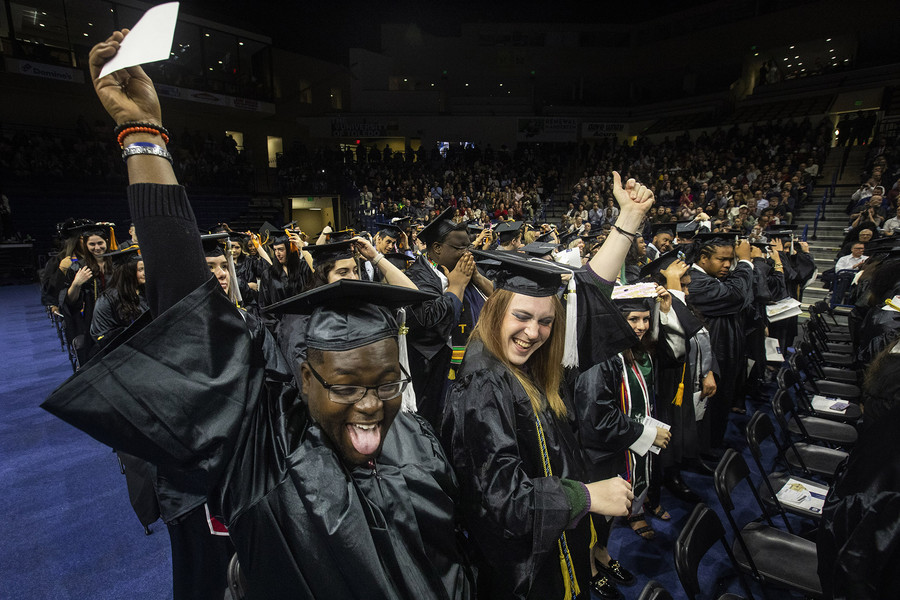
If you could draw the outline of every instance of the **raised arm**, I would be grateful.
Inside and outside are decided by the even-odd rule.
[[[619,172],[613,171],[613,193],[619,205],[619,214],[608,237],[589,264],[592,271],[606,281],[614,282],[636,233],[639,234],[639,229],[645,215],[653,204],[654,198],[652,190],[630,178],[623,186]]]
[[[126,161],[130,185],[128,195],[132,219],[141,242],[141,250],[147,274],[147,297],[153,315],[160,314],[205,282],[211,275],[205,261],[194,215],[183,189],[179,186],[171,164],[166,158],[154,155],[133,155]],[[127,29],[113,33],[106,41],[96,45],[89,54],[90,71],[95,90],[104,107],[118,125],[125,123],[146,123],[161,126],[162,120],[160,104],[152,82],[140,66],[120,70],[101,78],[99,74],[103,66],[116,55],[123,40],[128,33]],[[167,146],[161,136],[150,133],[131,133],[122,140],[125,146],[139,142],[154,144],[165,150]]]

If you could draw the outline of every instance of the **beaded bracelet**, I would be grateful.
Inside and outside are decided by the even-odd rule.
[[[170,132],[164,127],[155,123],[147,122],[130,121],[118,124],[114,130],[114,134],[117,138],[121,132],[126,129],[132,127],[145,127],[153,129],[162,134],[170,135]]]
[[[117,137],[117,141],[120,146],[124,148],[124,139],[129,135],[133,133],[146,133],[154,135],[158,135],[162,137],[163,141],[168,145],[170,137],[165,133],[154,128],[140,126],[138,127],[127,127],[120,132]]]
[[[614,224],[613,227],[616,231],[623,235],[632,239],[632,240],[636,238],[637,233],[628,232],[621,228],[617,225]]]

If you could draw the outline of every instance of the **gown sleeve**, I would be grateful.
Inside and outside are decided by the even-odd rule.
[[[111,332],[122,326],[116,315],[116,303],[111,293],[105,293],[100,296],[95,304],[90,329],[91,336],[97,341],[106,336]]]
[[[704,317],[714,317],[732,315],[748,307],[754,299],[754,282],[753,269],[745,262],[741,261],[733,271],[724,279],[720,280],[705,274],[700,274],[695,270],[691,271],[693,276],[689,288],[691,302]]]
[[[624,414],[619,406],[622,377],[621,361],[617,356],[587,370],[578,377],[575,387],[575,401],[582,444],[591,463],[599,463],[623,452],[641,437],[644,430],[643,425],[630,419]]]

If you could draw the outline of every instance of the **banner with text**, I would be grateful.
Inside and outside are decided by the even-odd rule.
[[[173,98],[222,106],[228,108],[275,114],[275,104],[250,99],[230,96],[157,83],[155,85],[158,95]]]
[[[15,73],[66,82],[79,83],[84,83],[85,79],[83,72],[79,70],[62,66],[45,64],[27,60],[12,59],[7,57],[5,63],[7,71]]]
[[[570,118],[539,118],[518,118],[517,127],[517,141],[524,142],[576,142],[578,127],[578,119]]]
[[[623,132],[625,127],[625,123],[607,122],[582,122],[581,134],[583,139],[597,138],[614,137]]]

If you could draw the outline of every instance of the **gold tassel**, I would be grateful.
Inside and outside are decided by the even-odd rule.
[[[677,406],[682,406],[683,397],[684,391],[684,381],[686,366],[687,363],[685,362],[682,373],[681,381],[678,386],[675,396],[672,403]]]
[[[448,374],[448,380],[455,380],[455,370],[451,367]]]
[[[591,535],[589,547],[592,550],[594,546],[598,543],[598,536],[594,526],[593,521],[590,517],[590,515],[585,515],[589,520],[590,525]]]
[[[118,249],[118,246],[116,241],[114,229],[113,227],[109,227],[109,238],[108,251],[114,251]]]
[[[563,600],[570,600],[580,595],[580,588],[576,578],[570,578],[568,568],[562,548],[562,542],[558,540],[558,544],[560,551],[560,563],[563,577],[565,592]]]

